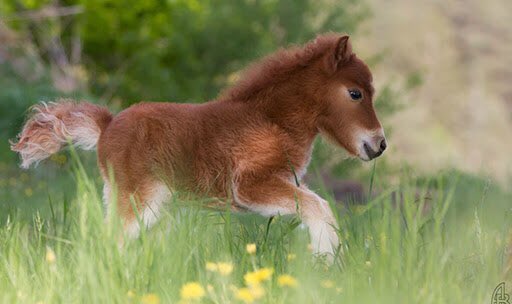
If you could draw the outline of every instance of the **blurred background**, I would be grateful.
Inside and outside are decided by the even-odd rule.
[[[74,188],[72,179],[63,173],[62,167],[70,167],[66,152],[55,156],[34,170],[22,172],[16,166],[19,160],[9,149],[8,143],[19,131],[28,107],[39,101],[49,101],[59,97],[70,97],[105,104],[116,112],[138,101],[203,102],[216,97],[220,90],[236,81],[239,71],[250,62],[287,45],[304,43],[319,33],[330,31],[349,33],[356,53],[371,66],[377,91],[376,107],[387,132],[390,148],[377,163],[364,164],[348,157],[341,149],[332,147],[318,140],[309,180],[313,184],[325,184],[339,200],[349,193],[354,200],[363,200],[375,165],[378,178],[375,182],[376,191],[397,183],[404,174],[418,178],[456,173],[483,184],[508,190],[511,181],[512,163],[510,156],[512,149],[512,32],[512,2],[508,0],[483,1],[471,0],[426,1],[328,0],[208,0],[0,0],[0,206],[7,208],[41,200],[39,195],[63,197]],[[83,153],[84,160],[94,172],[94,153]]]

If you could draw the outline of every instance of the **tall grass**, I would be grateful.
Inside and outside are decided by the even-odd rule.
[[[312,257],[309,249],[307,232],[295,217],[275,217],[271,221],[256,215],[209,211],[197,207],[198,203],[173,198],[157,225],[136,239],[124,241],[124,247],[119,245],[124,236],[116,217],[105,220],[103,206],[96,184],[79,163],[74,170],[77,190],[74,199],[69,201],[51,201],[50,215],[45,217],[35,214],[32,222],[22,221],[20,214],[12,213],[0,229],[0,303],[174,303],[180,301],[182,286],[188,282],[198,282],[206,292],[198,302],[211,303],[239,303],[240,289],[246,286],[244,274],[263,268],[274,269],[271,278],[262,282],[258,293],[244,299],[262,303],[487,303],[495,286],[504,279],[502,254],[509,226],[506,203],[485,209],[487,198],[483,190],[480,196],[462,203],[453,183],[442,178],[417,183],[406,180],[399,188],[385,191],[366,205],[340,209],[340,234],[345,255],[331,266]],[[233,271],[223,274],[205,269],[208,262],[226,262],[233,265]],[[297,282],[297,286],[280,286],[278,277],[289,273]],[[256,254],[246,252],[246,244],[256,244]]]

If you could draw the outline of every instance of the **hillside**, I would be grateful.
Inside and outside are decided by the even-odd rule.
[[[356,38],[359,52],[364,57],[370,57],[377,52],[382,52],[382,61],[374,67],[374,77],[377,88],[389,85],[398,89],[403,88],[405,79],[408,75],[419,73],[422,85],[403,96],[398,100],[406,106],[387,122],[393,129],[388,157],[396,163],[414,163],[415,167],[431,172],[449,166],[475,173],[487,173],[505,182],[512,172],[512,161],[510,157],[512,146],[510,131],[512,127],[512,55],[512,28],[509,23],[512,18],[512,2],[505,0],[486,2],[473,0],[465,1],[420,1],[393,0],[384,2],[373,0],[368,2],[373,15],[365,23],[360,36]]]

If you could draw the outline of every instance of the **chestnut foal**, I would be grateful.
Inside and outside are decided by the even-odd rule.
[[[12,150],[20,153],[24,169],[65,147],[68,142],[87,150],[97,148],[99,166],[105,183],[104,196],[105,204],[111,200],[112,187],[109,172],[113,173],[117,189],[117,209],[124,222],[128,235],[137,236],[141,228],[140,224],[148,227],[157,220],[159,209],[175,190],[186,190],[200,195],[215,197],[222,202],[229,202],[235,207],[256,212],[264,216],[298,214],[309,228],[314,253],[333,255],[338,245],[337,224],[328,203],[304,185],[296,186],[296,179],[301,180],[305,173],[311,156],[313,141],[318,134],[323,134],[352,154],[368,161],[380,155],[386,148],[384,133],[374,111],[372,101],[374,93],[371,74],[368,66],[353,53],[349,37],[330,33],[320,36],[303,46],[280,50],[250,67],[236,84],[217,99],[203,104],[139,103],[114,116],[106,108],[84,102],[78,103],[66,100],[35,106],[16,143],[12,143]],[[136,199],[136,210],[130,199]]]

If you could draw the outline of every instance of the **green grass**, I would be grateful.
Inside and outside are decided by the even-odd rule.
[[[2,177],[5,182],[0,191],[2,218],[0,230],[0,303],[155,303],[153,295],[163,303],[177,303],[180,299],[180,289],[186,282],[198,282],[207,291],[201,303],[238,303],[235,290],[244,287],[244,274],[266,266],[275,270],[271,279],[262,283],[265,293],[256,303],[488,303],[495,285],[506,279],[503,273],[504,249],[510,225],[510,194],[483,180],[451,172],[432,179],[421,180],[404,177],[398,188],[388,188],[366,205],[340,209],[340,234],[345,255],[332,266],[312,257],[308,249],[308,236],[295,217],[275,217],[272,221],[255,215],[208,211],[197,207],[197,203],[173,199],[157,225],[134,240],[128,240],[121,249],[118,245],[123,234],[115,217],[105,222],[98,181],[82,168],[76,167],[54,181],[46,179],[46,191],[34,190],[29,198],[25,190],[39,182],[38,178],[30,176],[15,186],[9,185],[9,176]],[[226,262],[234,264],[233,272],[228,277],[206,270],[206,262]],[[276,277],[287,273],[297,279],[298,287],[280,287]],[[395,190],[402,192],[402,203],[393,203],[390,193]],[[255,243],[258,251],[253,256],[245,251],[248,243]],[[32,202],[32,210],[25,204],[16,208],[16,200]],[[418,199],[426,196],[428,190],[431,200]]]

